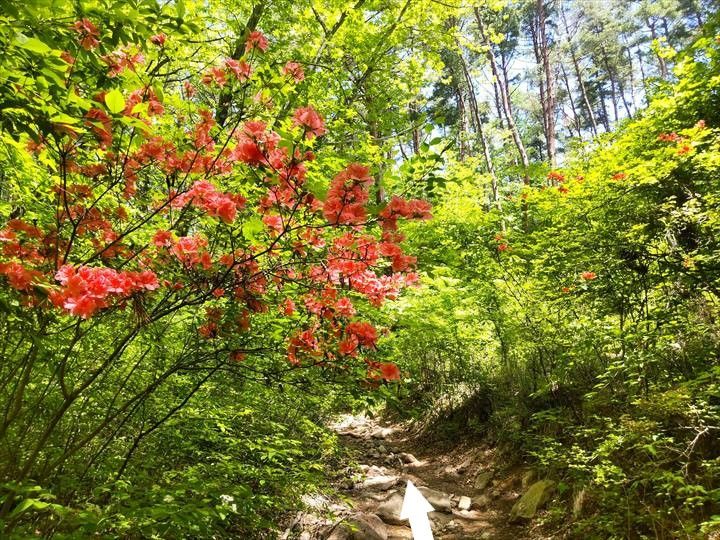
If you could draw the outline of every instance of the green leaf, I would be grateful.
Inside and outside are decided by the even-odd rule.
[[[36,38],[28,37],[23,34],[18,34],[14,42],[15,45],[35,53],[40,54],[48,54],[53,49],[40,40]]]
[[[247,220],[242,226],[242,232],[247,241],[252,243],[257,240],[256,236],[264,230],[264,224],[260,218],[255,217]]]
[[[54,123],[73,125],[74,124],[78,124],[79,120],[64,113],[60,113],[50,117],[50,121]]]
[[[111,113],[117,114],[124,110],[125,106],[125,102],[124,98],[122,94],[119,90],[115,89],[106,94],[105,99],[106,105]]]

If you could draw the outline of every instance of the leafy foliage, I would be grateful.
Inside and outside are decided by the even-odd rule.
[[[574,493],[589,489],[589,501],[576,517],[574,534],[596,537],[699,537],[710,530],[720,501],[717,475],[720,416],[718,388],[717,291],[717,243],[718,122],[715,86],[720,68],[718,43],[710,26],[677,61],[675,83],[661,86],[642,116],[572,156],[562,169],[550,171],[503,202],[503,211],[488,210],[475,178],[459,179],[439,194],[433,222],[421,233],[409,232],[428,274],[423,287],[392,308],[399,323],[390,357],[413,365],[411,382],[420,410],[439,408],[439,417],[460,412],[466,429],[493,426],[492,433],[511,448],[519,448],[544,474],[562,478],[569,507]]]

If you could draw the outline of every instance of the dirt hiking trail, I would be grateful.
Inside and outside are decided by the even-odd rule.
[[[338,472],[335,484],[337,495],[314,494],[305,496],[306,511],[299,513],[281,536],[282,540],[297,538],[304,540],[408,540],[413,538],[408,522],[399,518],[407,480],[413,481],[436,511],[429,514],[433,535],[436,540],[496,539],[505,540],[559,538],[544,535],[532,521],[513,514],[513,508],[522,495],[536,480],[531,472],[497,466],[495,448],[461,445],[449,449],[428,444],[427,440],[411,434],[407,425],[384,422],[364,416],[342,416],[333,426],[355,463]]]

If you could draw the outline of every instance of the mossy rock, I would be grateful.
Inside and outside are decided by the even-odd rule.
[[[555,488],[555,482],[548,480],[541,480],[532,484],[523,496],[516,502],[511,511],[511,521],[516,521],[524,519],[532,519],[537,511],[550,500]]]

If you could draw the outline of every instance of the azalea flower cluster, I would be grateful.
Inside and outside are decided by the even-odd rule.
[[[119,271],[109,268],[82,266],[76,268],[70,265],[65,265],[59,269],[55,276],[61,287],[50,292],[49,298],[54,305],[63,308],[73,315],[87,319],[99,310],[107,307],[115,300],[124,300],[136,293],[156,290],[159,286],[158,278],[153,271],[147,270],[138,272],[126,271]]]
[[[73,29],[79,34],[78,38],[81,46],[86,50],[91,50],[99,46],[99,30],[89,19],[83,18],[82,20],[76,21],[73,25]]]
[[[308,106],[299,108],[295,111],[293,119],[295,124],[305,130],[306,136],[310,139],[324,135],[327,131],[325,127],[324,119],[320,116],[314,108]]]
[[[33,285],[43,274],[36,270],[26,268],[21,263],[14,261],[10,262],[0,263],[0,275],[4,275],[10,287],[20,291],[28,291],[32,289]]]
[[[416,199],[405,199],[395,196],[393,196],[387,205],[380,213],[381,224],[384,229],[393,231],[397,229],[397,222],[399,218],[422,220],[426,220],[431,218],[431,205],[427,201]]]
[[[660,133],[658,136],[658,140],[662,142],[675,143],[677,148],[676,151],[678,155],[682,155],[690,153],[692,149],[692,147],[689,141],[686,137],[681,136],[674,132],[669,133]],[[704,128],[704,122],[700,125],[700,129]]]
[[[392,197],[377,214],[367,212],[373,181],[369,168],[353,162],[333,177],[324,201],[307,189],[308,165],[315,157],[308,142],[327,133],[324,117],[310,105],[297,108],[290,117],[296,137],[286,145],[265,121],[252,119],[233,127],[219,126],[213,113],[196,105],[188,113],[175,110],[177,127],[159,135],[154,129],[167,123],[152,118],[166,114],[162,93],[148,85],[124,93],[124,110],[109,110],[106,87],[93,95],[83,121],[91,136],[78,145],[73,141],[85,136],[70,126],[53,126],[69,142],[61,159],[67,177],[53,189],[58,213],[43,228],[12,220],[0,232],[0,277],[32,306],[52,306],[85,320],[107,309],[152,300],[151,292],[161,288],[169,306],[205,306],[205,319],[196,329],[203,340],[227,339],[231,360],[243,360],[246,353],[235,343],[237,335],[249,331],[255,314],[273,311],[290,323],[286,354],[291,363],[358,362],[366,367],[370,378],[398,379],[398,366],[371,361],[370,356],[377,345],[379,331],[369,322],[360,320],[356,300],[364,297],[374,307],[396,297],[403,288],[418,282],[412,269],[416,259],[402,250],[403,237],[397,230],[399,219],[429,219],[431,206],[424,201]],[[244,58],[230,58],[201,76],[204,84],[222,86],[233,80],[253,85],[251,61],[270,47],[267,39],[259,32],[250,33]],[[147,43],[161,49],[154,52],[123,45],[101,58],[110,67],[110,79],[144,62],[144,53],[163,55],[167,36],[155,33]],[[100,32],[87,20],[73,25],[82,43],[93,49]],[[287,62],[280,72],[289,80],[299,83],[306,76],[300,63]],[[141,126],[124,149],[125,138],[117,135],[127,123],[120,115],[133,118]],[[239,178],[253,208],[241,193],[220,189],[220,181]],[[184,96],[191,98],[196,92],[190,81],[183,81]],[[211,225],[203,216],[219,220],[224,226]],[[44,152],[42,140],[31,151]]]
[[[192,268],[200,267],[206,270],[210,269],[212,265],[212,260],[209,251],[207,250],[208,242],[203,236],[197,235],[181,237],[175,241],[169,231],[159,231],[154,235],[153,242],[156,246],[161,247],[165,245],[170,247],[170,251],[185,267]]]
[[[179,195],[172,197],[171,202],[171,206],[175,208],[181,208],[190,204],[203,211],[212,217],[218,218],[226,223],[232,223],[235,219],[238,210],[244,207],[246,199],[240,195],[236,194],[226,193],[219,191],[213,184],[206,180],[200,180],[195,182],[189,190]]]
[[[102,61],[109,65],[108,77],[112,78],[116,77],[126,70],[135,71],[138,65],[143,64],[145,60],[144,56],[135,46],[124,46],[109,54],[101,57]]]
[[[45,259],[38,249],[36,242],[43,237],[43,232],[37,227],[19,219],[10,219],[7,224],[6,227],[0,230],[0,245],[2,245],[2,255],[7,258],[16,258],[30,264],[37,264]]]
[[[297,83],[301,82],[305,79],[305,75],[303,67],[299,63],[292,61],[288,61],[285,65],[281,70],[281,73],[285,76],[292,78]]]
[[[252,67],[244,59],[226,58],[223,63],[223,67],[213,67],[208,71],[204,73],[201,79],[202,83],[208,86],[215,84],[221,87],[225,86],[229,77],[232,77],[243,84],[250,79],[252,72]],[[245,52],[250,53],[254,51],[266,52],[268,47],[268,39],[259,31],[253,31],[248,36],[246,41]]]
[[[551,170],[547,175],[547,179],[553,182],[557,183],[561,183],[565,181],[565,176],[561,171],[555,170]]]
[[[366,221],[367,217],[365,206],[369,198],[369,187],[374,181],[370,175],[368,168],[354,162],[333,178],[323,208],[324,216],[330,224],[360,224]]]

